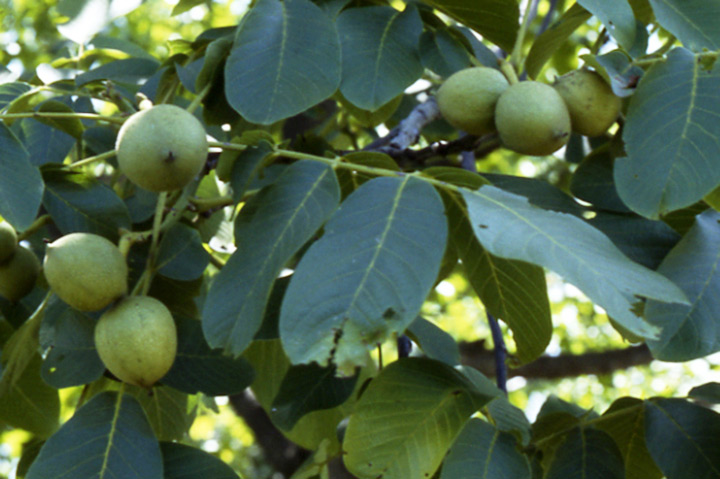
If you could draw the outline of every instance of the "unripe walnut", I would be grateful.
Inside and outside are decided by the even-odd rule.
[[[17,247],[17,238],[15,230],[9,223],[2,221],[0,224],[0,264],[1,264],[10,259],[14,253]]]
[[[16,302],[28,294],[33,288],[39,274],[40,268],[40,262],[33,252],[23,247],[18,246],[11,257],[4,262],[0,264],[0,296],[1,296],[12,302]]]
[[[441,115],[454,127],[473,135],[482,135],[495,131],[494,115],[496,102],[500,96],[509,86],[508,82],[503,74],[495,69],[484,67],[475,67],[458,71],[452,75],[442,84],[437,93],[436,98]]]
[[[496,124],[501,141],[508,148],[519,153],[530,155],[548,155],[559,149],[569,141],[571,124],[568,110],[561,96],[551,86],[534,81],[524,81],[511,86],[500,96],[496,108]]]
[[[580,134],[592,137],[601,135],[614,123],[618,116],[621,108],[621,99],[614,94],[610,86],[598,73],[585,69],[580,69],[568,73],[558,78],[553,85],[557,92],[561,95],[567,106],[571,118],[572,130]]]
[[[70,306],[81,311],[96,311],[105,307],[115,300],[127,293],[128,268],[125,259],[117,247],[104,237],[89,233],[73,233],[62,237],[48,245],[44,262],[45,277],[52,291]]]
[[[168,372],[175,360],[177,349],[177,334],[174,320],[169,310],[157,299],[147,296],[131,296],[122,300],[103,314],[96,325],[94,336],[98,354],[109,371],[122,381],[146,388],[151,386]]]
[[[162,104],[135,113],[125,121],[118,134],[116,145],[116,153],[120,169],[132,182],[148,190],[156,192],[168,191],[183,188],[202,170],[207,158],[208,146],[205,130],[201,122],[190,113],[179,107],[167,104]]]

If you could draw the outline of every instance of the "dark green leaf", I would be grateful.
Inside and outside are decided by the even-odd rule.
[[[41,166],[48,163],[62,163],[70,152],[76,142],[72,137],[60,130],[52,127],[40,122],[35,119],[24,119],[19,122],[17,133],[19,137],[28,150],[30,162],[36,166]]]
[[[275,424],[286,430],[292,429],[300,418],[310,412],[323,409],[329,409],[340,405],[348,399],[354,390],[358,378],[357,374],[351,377],[338,377],[335,366],[321,367],[316,364],[296,365],[290,367],[283,378],[278,392],[271,405],[271,417]]]
[[[626,479],[659,479],[662,475],[649,454],[645,441],[645,423],[643,402],[637,398],[624,397],[616,401],[603,414],[602,418],[598,421],[597,426],[609,434],[619,447],[624,461]]]
[[[231,169],[230,180],[233,193],[233,200],[239,203],[252,181],[256,178],[262,166],[265,159],[272,153],[273,149],[271,145],[265,141],[261,141],[257,146],[251,146],[246,149],[237,156]],[[227,155],[227,152],[222,153]]]
[[[418,44],[422,29],[422,24],[416,8],[408,6],[402,13],[390,7],[376,6],[372,7],[345,9],[336,20],[342,46],[342,79],[340,90],[345,98],[358,107],[370,111],[376,110],[400,94],[422,75],[423,68],[419,58]]]
[[[406,333],[422,350],[427,357],[438,360],[453,366],[460,364],[460,354],[457,342],[447,333],[433,323],[421,317],[417,317],[409,326]]]
[[[448,448],[472,414],[495,395],[495,391],[478,390],[464,375],[445,363],[425,358],[405,358],[388,365],[369,385],[356,404],[344,436],[343,449],[346,453],[343,460],[350,472],[362,479],[380,477],[391,479],[431,477],[440,464]]]
[[[696,387],[691,390],[688,395],[692,398],[711,403],[716,404],[720,404],[720,383],[716,382],[710,382]]]
[[[34,88],[29,83],[19,82],[13,82],[5,83],[0,85],[0,111],[11,105],[13,101],[32,90]]]
[[[713,411],[681,399],[665,399],[657,398],[645,402],[645,433],[648,450],[665,477],[672,479],[714,479],[720,477],[720,443],[717,439],[720,435],[720,415]]]
[[[520,445],[524,447],[529,444],[531,437],[531,425],[523,410],[512,404],[506,395],[499,395],[487,404],[486,409],[486,415],[492,419],[492,422],[498,430],[510,433],[514,435]]]
[[[636,23],[633,11],[629,4],[624,0],[603,1],[599,0],[578,0],[578,3],[598,18],[603,24],[608,32],[617,42],[621,46],[627,51],[631,50],[635,41],[636,31]]]
[[[58,389],[87,384],[99,378],[106,370],[98,355],[94,343],[94,328],[97,321],[58,302],[52,310],[57,310],[57,315],[53,319],[51,349],[43,362],[42,371],[43,379],[50,385]],[[49,308],[44,324],[49,323],[51,312]]]
[[[425,67],[433,71],[441,77],[447,77],[460,70],[471,66],[470,56],[467,50],[459,40],[446,29],[424,32],[420,39],[420,49],[422,62]]]
[[[202,327],[199,321],[180,316],[175,316],[178,335],[178,349],[177,356],[170,370],[162,379],[162,383],[192,395],[201,392],[210,396],[217,396],[241,393],[253,380],[255,374],[247,361],[241,358],[234,359],[223,355],[221,350],[212,350],[207,344],[202,333]]]
[[[130,229],[130,217],[126,206],[113,190],[94,178],[81,173],[72,173],[53,170],[47,170],[44,175],[45,183],[45,193],[43,199],[43,204],[57,226],[63,234],[81,231],[102,235],[114,240],[118,237],[118,228]]]
[[[322,225],[335,209],[339,201],[339,187],[332,169],[320,163],[307,161],[295,163],[285,170],[276,182],[251,199],[242,209],[236,220],[235,233],[238,248],[222,270],[215,278],[207,297],[203,311],[203,330],[210,346],[214,348],[221,347],[231,354],[238,355],[247,347],[261,324],[272,285],[286,263]]]
[[[575,216],[544,210],[530,205],[526,199],[491,186],[484,186],[477,190],[463,190],[462,194],[468,206],[469,217],[475,234],[480,242],[490,253],[505,258],[529,262],[551,269],[579,288],[594,302],[606,309],[609,315],[632,332],[644,337],[655,337],[657,329],[644,321],[632,311],[638,297],[654,298],[661,301],[685,303],[687,299],[679,288],[664,277],[627,259],[605,235]]]
[[[225,66],[225,94],[230,105],[248,121],[260,124],[270,124],[301,112],[331,96],[338,87],[340,80],[340,48],[335,25],[321,9],[307,0],[259,0],[245,16],[238,28],[234,46]]]
[[[342,158],[349,163],[389,170],[399,171],[399,167],[395,161],[389,156],[383,153],[368,151],[361,151],[347,154]],[[375,177],[363,172],[349,170],[344,169],[338,169],[337,174],[343,197],[345,198],[359,187],[363,183]]]
[[[440,197],[428,183],[407,175],[401,178],[392,177],[376,178],[365,183],[346,199],[326,225],[324,235],[308,249],[296,269],[284,298],[280,321],[280,335],[287,353],[293,364],[315,362],[326,366],[332,355],[342,373],[351,373],[355,365],[364,366],[368,348],[373,348],[394,333],[402,333],[416,317],[437,276],[447,239],[447,224]]]
[[[579,426],[569,433],[562,444],[557,448],[555,455],[545,476],[546,479],[625,479],[623,460],[616,444],[608,434],[599,430]]]
[[[53,118],[40,116],[36,118],[42,122],[71,136],[76,139],[82,138],[84,130],[82,122],[77,118]],[[60,101],[51,99],[44,102],[37,108],[37,112],[62,113],[70,114],[75,112],[70,106]]]
[[[508,51],[512,51],[519,23],[519,12],[517,0],[424,0],[424,2],[436,8],[461,23],[480,33],[485,38]]]
[[[136,84],[148,79],[158,71],[159,65],[157,61],[153,59],[143,58],[128,58],[130,59],[117,60],[100,66],[85,73],[80,74],[75,79],[76,86],[82,86],[95,81],[104,80],[111,80],[120,83],[125,83]]]
[[[510,434],[501,431],[486,422],[479,419],[471,419],[464,427],[452,446],[444,462],[440,479],[473,479],[478,477],[489,478],[518,479],[531,479],[530,465],[526,456],[519,452],[514,437]]]
[[[680,287],[690,301],[689,305],[666,304],[655,301],[648,301],[645,311],[646,320],[662,330],[658,339],[647,342],[654,357],[666,361],[685,361],[706,356],[720,350],[720,332],[717,326],[717,312],[720,307],[720,278],[718,269],[720,265],[720,214],[713,210],[709,210],[697,217],[694,225],[671,252],[663,260],[658,271]]]
[[[47,437],[57,429],[60,415],[60,402],[57,391],[48,385],[42,380],[40,370],[42,361],[38,353],[33,355],[18,380],[9,388],[8,392],[0,396],[0,421],[15,427],[26,430],[41,437]]]
[[[715,160],[720,154],[720,144],[716,141],[720,134],[720,62],[710,71],[705,70],[689,50],[677,48],[670,52],[666,62],[655,64],[642,78],[630,103],[623,134],[628,158],[618,158],[615,162],[615,181],[620,197],[633,211],[655,220],[661,215],[693,204],[720,184],[720,164]]]
[[[202,241],[197,230],[182,223],[177,223],[164,233],[157,255],[156,264],[159,273],[170,278],[180,280],[192,280],[201,276],[209,263],[209,255],[202,245]]]
[[[160,447],[162,452],[164,469],[163,479],[194,479],[201,478],[224,479],[239,479],[239,476],[226,464],[216,457],[200,449],[190,446],[178,443],[166,442],[161,442]]]
[[[616,50],[596,57],[596,61],[605,69],[610,79],[612,88],[615,95],[621,97],[626,97],[633,94],[638,82],[645,72],[641,67],[633,64],[625,53]]]
[[[544,65],[558,49],[573,33],[578,28],[590,19],[592,14],[586,10],[578,3],[571,6],[562,16],[559,20],[552,25],[535,40],[526,59],[525,66],[529,76],[535,79]]]
[[[605,213],[601,212],[587,222],[606,234],[621,251],[632,260],[653,270],[657,269],[663,259],[680,240],[680,235],[663,222],[651,220],[633,215],[625,215]]]
[[[162,459],[157,441],[141,407],[133,397],[113,392],[103,392],[94,397],[77,411],[42,447],[38,456],[28,471],[26,479],[57,479],[71,477],[82,478],[99,477],[114,477],[126,479],[163,479]]]
[[[650,0],[657,22],[673,34],[687,47],[695,51],[701,51],[705,49],[716,50],[720,48],[720,28],[715,20],[720,14],[720,3],[716,0]]]
[[[180,440],[186,436],[195,418],[195,408],[188,406],[188,395],[169,387],[154,387],[150,395],[147,389],[134,386],[125,386],[125,392],[133,395],[141,405],[158,440]]]
[[[526,197],[532,205],[545,209],[573,215],[580,217],[587,211],[569,195],[547,181],[536,178],[528,178],[519,176],[500,174],[483,174],[482,176],[489,181],[495,186],[512,193]]]
[[[614,158],[607,149],[602,151],[593,152],[584,158],[572,175],[570,190],[574,196],[593,205],[599,209],[626,213],[630,212],[629,208],[624,204],[618,195],[613,179],[613,168]]]
[[[0,172],[0,215],[18,230],[22,231],[32,224],[38,212],[43,193],[43,181],[39,171],[29,162],[29,153],[18,139],[4,123],[0,122]]]

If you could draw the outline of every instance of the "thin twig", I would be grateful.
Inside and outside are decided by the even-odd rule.
[[[491,330],[494,346],[494,352],[496,376],[496,381],[498,388],[507,393],[507,375],[508,375],[506,362],[507,354],[507,350],[502,333],[502,332],[497,320],[488,311],[487,316],[488,322]]]

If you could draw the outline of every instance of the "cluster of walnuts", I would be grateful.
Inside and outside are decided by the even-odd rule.
[[[545,155],[553,153],[568,142],[571,131],[591,137],[603,134],[616,120],[620,111],[621,102],[604,79],[596,72],[586,69],[575,70],[560,77],[551,85],[535,81],[523,81],[511,84],[499,70],[486,67],[473,67],[456,72],[443,83],[437,93],[437,101],[441,114],[453,126],[470,134],[483,135],[497,131],[502,144],[509,149],[526,155]]]

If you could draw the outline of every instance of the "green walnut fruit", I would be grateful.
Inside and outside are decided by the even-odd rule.
[[[0,264],[3,263],[12,257],[17,247],[17,238],[15,230],[9,223],[2,221],[0,224]]]
[[[33,252],[19,245],[15,250],[12,256],[0,265],[0,295],[10,301],[15,302],[27,295],[33,288],[38,277],[40,269],[40,262]]]
[[[177,350],[177,335],[175,323],[169,310],[159,300],[146,296],[133,296],[125,298],[103,314],[96,325],[94,336],[98,354],[109,371],[122,381],[135,385],[148,388],[167,373],[173,364]]]
[[[611,88],[603,78],[596,72],[585,69],[579,69],[566,74],[558,78],[553,85],[555,89],[561,96],[565,102],[570,113],[572,130],[580,134],[592,137],[601,135],[614,123],[619,114],[621,106],[621,99],[614,94]]]
[[[89,233],[73,233],[64,236],[48,245],[44,261],[45,276],[52,291],[71,307],[81,311],[98,311],[127,293],[128,268],[125,259],[117,247],[104,237]]]
[[[474,135],[482,135],[495,131],[495,106],[501,94],[509,87],[509,83],[501,72],[495,69],[484,67],[475,67],[459,71],[450,76],[441,86],[437,93],[436,98],[440,112],[447,122],[456,128]]]
[[[131,181],[141,187],[154,192],[170,191],[184,187],[201,171],[206,161],[208,150],[208,144],[204,127],[192,114],[177,106],[163,104],[135,113],[126,120],[119,132],[116,144],[116,155],[120,169]]]
[[[534,81],[525,81],[510,86],[500,97],[496,106],[495,119],[499,135],[502,142],[506,147],[521,154],[534,155],[549,155],[566,144],[570,138],[571,124],[569,112],[562,98],[552,86]]]

